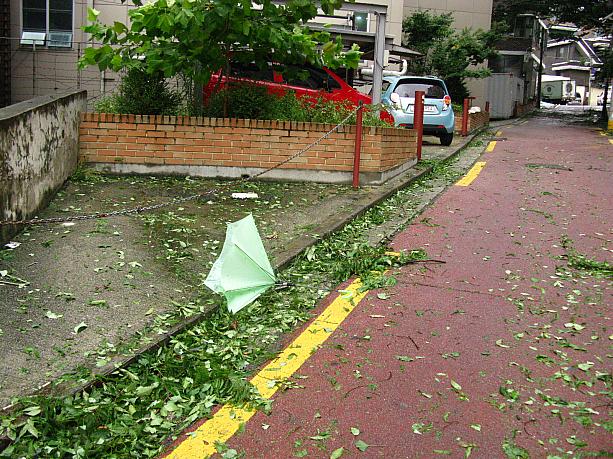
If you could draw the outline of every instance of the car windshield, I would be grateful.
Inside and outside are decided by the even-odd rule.
[[[401,80],[397,85],[393,91],[401,97],[415,98],[415,91],[425,91],[425,98],[438,99],[443,99],[446,94],[446,92],[442,82],[436,80],[424,79],[412,79],[408,80]]]

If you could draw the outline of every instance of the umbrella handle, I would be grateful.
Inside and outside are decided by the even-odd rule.
[[[280,290],[295,286],[295,284],[291,282],[285,281],[276,281],[274,285],[275,290]]]

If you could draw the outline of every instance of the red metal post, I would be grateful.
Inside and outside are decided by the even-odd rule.
[[[462,120],[461,133],[462,136],[467,136],[468,134],[468,121],[469,113],[468,115],[470,99],[466,98],[465,97],[463,104]]]
[[[423,123],[424,119],[424,105],[425,91],[415,91],[414,114],[414,118],[413,127],[416,131],[417,135],[417,160],[420,161],[422,156]]]
[[[488,101],[490,100],[486,101],[485,106],[485,112],[488,113],[489,113],[490,109],[490,101]]]
[[[356,115],[356,129],[355,150],[354,154],[353,175],[353,183],[352,181],[353,188],[359,188],[360,159],[362,138],[362,122],[363,104],[360,100],[358,109]]]

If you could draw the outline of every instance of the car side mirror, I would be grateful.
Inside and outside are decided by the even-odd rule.
[[[396,104],[400,104],[400,97],[398,93],[393,92],[390,96],[390,99],[392,103]]]

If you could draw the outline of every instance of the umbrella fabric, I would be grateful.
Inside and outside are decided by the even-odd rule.
[[[226,239],[219,257],[215,262],[204,284],[215,292],[222,294],[226,297],[229,311],[235,313],[252,302],[274,284],[276,279],[257,229],[253,216],[250,213],[247,217],[227,225]]]

